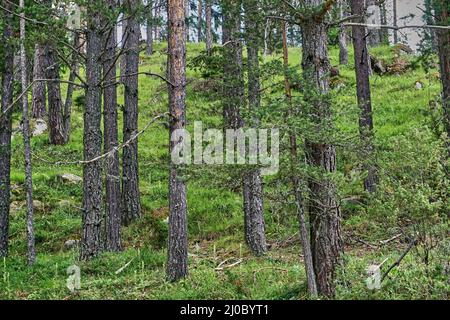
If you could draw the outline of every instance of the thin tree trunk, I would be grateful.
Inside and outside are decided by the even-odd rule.
[[[198,0],[198,4],[197,23],[197,41],[200,43],[202,40],[202,26],[203,22],[202,18],[203,14],[203,2],[202,0]]]
[[[189,22],[190,14],[190,0],[184,0],[186,1],[185,6],[185,10],[186,10],[185,14],[186,20],[186,31],[185,29],[186,35],[186,41],[189,42],[190,40],[190,20]]]
[[[336,171],[336,153],[335,148],[326,138],[324,131],[324,126],[328,127],[332,126],[332,119],[328,94],[330,88],[329,83],[330,64],[328,56],[327,46],[328,36],[327,32],[328,28],[323,16],[313,15],[302,21],[301,26],[303,49],[302,59],[303,77],[308,87],[305,92],[305,99],[309,106],[311,119],[315,125],[315,137],[309,137],[305,143],[308,164],[320,173],[309,181],[310,195],[309,213],[312,227],[311,234],[311,246],[318,290],[319,294],[327,296],[333,296],[335,292],[334,280],[336,267],[343,248],[340,232],[340,223],[341,215],[334,182],[327,176]],[[324,7],[325,0],[305,0],[305,4],[311,7]]]
[[[30,133],[28,111],[28,96],[26,93],[22,98],[22,118],[24,147],[25,173],[26,202],[27,204],[27,245],[28,249],[27,254],[28,265],[34,264],[36,258],[34,228],[33,205],[32,167],[31,161]],[[27,87],[28,78],[27,71],[27,64],[25,46],[26,32],[25,25],[24,0],[19,0],[19,8],[21,9],[20,18],[20,45],[21,77],[22,91]]]
[[[355,66],[357,89],[357,94],[358,104],[360,108],[359,123],[360,136],[363,150],[362,158],[365,162],[364,167],[368,172],[367,176],[364,180],[364,187],[367,192],[375,192],[378,179],[376,173],[376,167],[372,164],[374,151],[373,138],[373,123],[371,97],[370,80],[370,68],[369,63],[370,59],[367,47],[366,36],[366,31],[364,27],[352,26],[353,37],[353,41],[355,61]],[[352,15],[363,16],[364,12],[364,4],[359,0],[351,0]],[[358,20],[361,24],[365,22],[364,18]]]
[[[101,114],[101,52],[102,54],[101,23],[100,14],[95,10],[88,6],[87,29],[87,47],[86,80],[87,85],[86,94],[86,101],[84,115],[84,137],[83,141],[84,151],[84,160],[89,161],[101,155],[102,149]],[[83,170],[83,232],[81,242],[81,252],[80,256],[81,260],[88,260],[96,256],[105,249],[102,227],[104,224],[103,201],[102,163],[98,161],[84,163]]]
[[[447,144],[448,154],[450,158],[450,32],[447,30],[440,30],[436,32],[440,64],[440,74],[442,86],[443,112],[444,116],[443,117],[444,125],[447,135]],[[435,11],[437,14],[437,22],[441,25],[448,25],[450,17],[450,7],[445,0],[435,0]]]
[[[263,200],[262,181],[260,169],[249,169],[244,176],[244,192],[247,196],[247,200],[244,204],[246,235],[247,242],[252,252],[258,256],[265,254],[267,250],[263,204]],[[249,110],[251,114],[251,124],[255,126],[259,124],[259,119],[254,115],[260,107],[261,100],[260,91],[259,49],[258,39],[258,33],[259,25],[257,16],[255,14],[259,10],[257,0],[244,0],[245,20],[245,24],[247,40],[247,53],[248,59],[247,63],[248,71],[248,94]]]
[[[117,31],[115,21],[108,21],[106,17],[103,24],[111,29],[103,33],[103,42],[105,50],[103,64],[103,73],[105,80],[105,85],[103,94],[104,108],[104,148],[107,153],[118,146],[118,123],[117,101],[116,68],[115,58],[116,54]],[[106,158],[106,181],[105,185],[106,189],[106,249],[109,251],[121,251],[121,229],[120,174],[119,153],[115,151],[112,155]],[[107,4],[111,12],[116,8],[116,0],[108,0]]]
[[[149,56],[153,54],[153,34],[152,30],[153,20],[153,8],[152,10],[153,5],[153,1],[149,0],[147,4],[148,6],[147,12],[146,31],[147,36],[146,43],[146,54]]]
[[[290,151],[291,155],[292,181],[299,224],[300,234],[303,254],[304,256],[305,270],[307,278],[308,292],[312,298],[318,296],[315,272],[314,271],[313,260],[310,241],[308,234],[308,228],[306,222],[303,197],[301,191],[301,186],[299,177],[295,174],[295,168],[299,165],[297,145],[297,137],[294,131],[290,135]],[[285,91],[289,106],[289,112],[290,116],[294,116],[292,104],[292,98],[290,82],[288,77],[289,57],[286,35],[286,23],[283,23],[283,53],[285,73],[284,75],[285,79]]]
[[[47,81],[48,99],[49,132],[49,139],[51,144],[58,145],[63,145],[67,142],[65,134],[66,131],[64,127],[63,108],[61,95],[60,76],[59,72],[60,72],[58,57],[56,52],[51,44],[46,45],[46,51],[45,55],[47,68],[46,69],[46,78],[54,81]]]
[[[133,12],[138,4],[138,0],[128,0],[127,3],[129,16],[128,17],[128,38],[126,47],[127,51],[126,56],[125,93],[125,99],[123,129],[123,138],[126,142],[133,137],[138,131],[138,75],[137,75],[139,63],[139,24]],[[123,149],[123,170],[122,193],[122,222],[126,225],[139,218],[141,214],[139,184],[138,149],[138,139],[135,139]]]
[[[387,16],[386,1],[382,1],[380,4],[381,22],[382,25],[388,25]],[[385,28],[384,28],[380,30],[381,42],[382,44],[386,44],[389,45],[389,30]]]
[[[10,195],[11,144],[12,114],[12,110],[7,108],[13,103],[13,82],[14,80],[13,69],[6,66],[12,66],[14,62],[14,53],[15,49],[12,43],[13,31],[13,15],[7,12],[2,12],[3,24],[3,35],[2,40],[5,52],[3,59],[4,65],[1,82],[2,86],[1,103],[2,114],[0,116],[0,257],[4,257],[8,255],[9,225]],[[12,10],[10,1],[2,0],[2,6],[9,10]]]
[[[213,40],[212,37],[212,3],[211,5],[212,0],[206,0],[205,8],[206,12],[206,49],[209,55],[211,53]]]
[[[339,61],[340,65],[347,65],[348,63],[348,56],[347,39],[346,28],[342,25],[340,26],[339,35],[339,46],[340,50],[339,55]],[[346,11],[346,1],[344,0],[340,0],[339,5],[340,15],[340,19],[342,19],[346,17],[347,16]]]
[[[375,46],[379,46],[381,43],[381,29],[371,29],[373,30],[369,30],[368,40],[368,44],[372,47]],[[378,8],[379,11],[379,5],[377,4],[377,0],[366,0],[366,7],[365,5],[366,11],[369,7]],[[380,24],[379,17],[377,17],[375,24]],[[364,1],[360,1],[362,4],[364,7]],[[366,13],[368,12],[363,12]]]
[[[32,117],[36,119],[43,118],[46,114],[46,91],[45,89],[46,83],[42,81],[38,81],[33,84],[32,89]],[[34,53],[33,79],[45,79],[45,67],[46,69],[45,60],[45,45],[40,43],[36,43]]]
[[[393,24],[396,28],[398,26],[397,9],[397,0],[393,0]],[[393,33],[394,35],[394,45],[398,43],[399,42],[398,33],[398,32],[395,28]]]
[[[186,93],[186,26],[185,22],[186,4],[186,0],[168,0],[168,23],[169,39],[168,43],[169,57],[169,71],[168,69],[169,80],[173,85],[169,85],[169,111],[171,115],[170,124],[170,154],[174,149],[177,143],[182,143],[182,137],[177,141],[172,141],[172,134],[177,130],[186,128],[186,107],[185,103]],[[177,165],[172,162],[170,164],[169,189],[169,224],[168,247],[167,278],[171,281],[176,281],[187,276],[188,272],[188,244],[187,211],[186,187]]]
[[[127,56],[126,52],[128,45],[129,38],[128,29],[129,29],[128,24],[128,19],[124,11],[124,16],[122,20],[122,37],[121,42],[122,54],[120,58],[120,80],[122,84],[125,84],[126,79],[125,75],[127,71],[126,70]]]
[[[74,39],[73,40],[73,46],[77,51],[72,53],[71,67],[71,71],[69,77],[69,83],[67,87],[66,98],[64,105],[63,119],[65,132],[64,133],[66,141],[67,143],[70,139],[71,123],[71,113],[73,101],[73,94],[76,86],[72,83],[76,80],[76,74],[78,74],[79,64],[80,39],[81,39],[79,32],[75,31],[73,35]]]

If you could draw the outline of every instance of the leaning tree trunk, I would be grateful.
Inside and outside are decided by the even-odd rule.
[[[202,26],[203,22],[202,18],[203,14],[203,2],[202,0],[198,0],[197,24],[197,42],[199,42],[199,44],[202,40]]]
[[[266,253],[267,249],[263,206],[262,181],[260,169],[251,169],[245,172],[243,180],[244,182],[244,192],[247,196],[244,206],[246,233],[246,238],[249,246],[253,253],[258,256]],[[255,14],[259,9],[257,0],[244,0],[245,18],[245,30],[247,39],[247,46],[248,88],[248,99],[251,116],[250,124],[257,126],[260,121],[255,115],[260,106],[261,99],[260,92],[259,46],[259,42],[258,31],[259,27],[258,18]]]
[[[49,134],[50,143],[56,145],[63,145],[67,143],[66,134],[65,136],[66,131],[64,125],[63,107],[61,95],[60,76],[59,71],[60,73],[59,63],[57,53],[52,44],[48,44],[46,47],[46,77],[49,81],[47,81],[48,101]]]
[[[32,175],[31,154],[29,121],[28,112],[28,94],[24,94],[22,98],[22,126],[24,145],[25,179],[26,198],[27,208],[27,255],[28,265],[34,264],[36,258],[34,229],[33,198]],[[25,21],[25,12],[23,11],[25,7],[24,0],[19,0],[19,8],[21,9],[20,18],[20,50],[21,78],[22,90],[26,91],[28,79],[25,43],[26,36]]]
[[[347,40],[347,36],[346,29],[344,25],[340,25],[339,36],[339,64],[342,65],[347,65],[348,63],[348,55]],[[347,16],[346,11],[346,0],[340,0],[339,5],[340,15],[340,19],[342,19],[346,17]]]
[[[87,86],[86,93],[86,98],[84,114],[84,136],[83,140],[84,152],[83,181],[83,214],[82,218],[83,230],[81,242],[81,252],[80,256],[81,260],[88,260],[98,255],[105,248],[102,228],[103,224],[103,193],[102,162],[93,160],[101,155],[102,149],[101,114],[101,58],[102,52],[101,29],[101,23],[100,14],[92,8],[88,8],[87,27],[87,46],[86,79]]]
[[[211,1],[213,0],[206,0],[205,7],[205,11],[206,19],[205,24],[206,22],[206,35],[205,33],[206,41],[206,49],[209,55],[211,53],[213,40],[212,37],[212,6]]]
[[[373,135],[373,122],[371,98],[369,56],[366,39],[366,28],[358,26],[352,26],[356,79],[358,105],[360,109],[359,122],[359,128],[363,154],[361,155],[364,160],[364,169],[367,170],[367,176],[364,180],[364,187],[366,191],[375,193],[378,179],[376,172],[376,167],[373,163],[374,152]],[[359,0],[351,0],[352,14],[356,16],[363,16],[364,12],[364,4]],[[357,22],[361,23],[365,22],[364,18],[360,18]]]
[[[106,17],[103,24],[111,29],[103,33],[103,44],[105,49],[103,63],[104,90],[103,94],[104,108],[104,148],[107,153],[118,147],[118,125],[116,72],[116,44],[117,33],[115,21],[108,21]],[[105,185],[106,191],[106,249],[109,251],[121,251],[121,234],[120,171],[119,155],[118,150],[106,158],[106,181]],[[108,0],[107,3],[111,12],[116,8],[116,0]]]
[[[139,51],[139,23],[132,11],[138,6],[138,0],[127,0],[129,12],[128,21],[128,39],[126,43],[126,70],[124,82],[125,88],[125,97],[123,129],[123,140],[127,141],[134,138],[123,150],[123,170],[122,193],[122,222],[126,225],[139,218],[141,214],[139,184],[138,153],[138,139],[133,137],[138,133],[138,81]]]
[[[168,74],[170,83],[169,86],[169,111],[171,116],[170,123],[170,154],[174,149],[178,143],[183,143],[183,137],[179,137],[179,140],[172,140],[172,134],[177,130],[184,129],[186,125],[186,112],[185,108],[186,88],[186,47],[185,0],[168,0],[168,22],[169,32],[168,51],[169,67]],[[187,212],[186,186],[178,166],[172,162],[170,163],[169,184],[169,224],[168,247],[167,278],[171,281],[176,281],[188,275],[188,245]]]
[[[450,30],[438,30],[436,33],[437,37],[439,57],[440,59],[440,74],[442,85],[442,92],[444,120],[444,126],[447,134],[447,138],[446,142],[449,156],[450,158]],[[449,6],[445,0],[436,0],[435,10],[438,14],[437,22],[441,25],[448,26],[450,22],[450,4]]]
[[[12,66],[14,62],[14,53],[15,49],[12,42],[13,32],[13,15],[5,11],[2,13],[3,21],[3,34],[2,41],[4,44],[4,54],[3,58],[4,66],[1,80],[2,88],[1,100],[0,131],[0,257],[4,257],[8,255],[9,225],[10,195],[11,143],[12,117],[12,110],[10,107],[13,101],[13,84],[14,80],[13,69],[6,66]],[[12,9],[10,1],[3,0],[1,5],[11,12]]]
[[[149,0],[147,3],[148,8],[147,9],[146,30],[147,39],[146,40],[146,54],[149,56],[153,54],[153,27],[152,29],[153,23],[153,1]]]
[[[309,114],[315,129],[305,142],[306,148],[307,162],[318,173],[309,181],[310,195],[309,209],[312,228],[311,233],[311,240],[314,266],[319,294],[327,296],[333,296],[335,291],[334,281],[335,277],[335,271],[342,249],[342,242],[340,232],[340,221],[341,217],[339,203],[337,198],[335,184],[328,176],[336,171],[336,153],[335,148],[327,138],[326,129],[332,125],[331,107],[328,94],[330,88],[329,84],[330,62],[328,57],[327,44],[328,37],[327,30],[327,25],[324,19],[326,2],[322,0],[304,0],[308,6],[317,8],[321,6],[322,10],[314,10],[310,16],[302,21],[301,26],[303,49],[302,59],[303,77],[306,84],[305,99],[311,109]]]
[[[34,81],[32,88],[32,117],[36,119],[45,117],[46,112],[46,92],[45,88],[46,84],[44,81]],[[45,58],[45,45],[40,43],[36,43],[34,53],[33,79],[34,80],[41,79],[45,78],[46,59]]]

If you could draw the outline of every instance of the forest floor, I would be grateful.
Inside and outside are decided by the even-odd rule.
[[[26,266],[26,242],[22,140],[17,132],[13,140],[12,198],[10,256],[0,263],[0,299],[307,299],[304,269],[297,234],[297,221],[294,213],[281,204],[282,197],[273,186],[274,178],[268,178],[266,208],[267,234],[271,249],[265,257],[253,258],[244,244],[242,202],[239,188],[225,188],[232,183],[223,172],[205,169],[195,170],[188,180],[189,228],[190,243],[189,278],[174,284],[165,281],[167,219],[168,209],[167,195],[168,131],[162,123],[155,123],[140,137],[139,144],[141,197],[143,212],[141,220],[123,230],[123,252],[104,254],[90,262],[79,262],[77,249],[67,250],[64,245],[67,240],[81,238],[81,219],[82,187],[80,183],[68,183],[60,180],[63,173],[83,174],[81,166],[54,163],[82,160],[83,91],[77,91],[73,113],[71,142],[65,146],[50,146],[46,134],[32,138],[34,193],[36,211],[35,226],[38,255],[36,265]],[[380,290],[370,291],[366,285],[366,268],[372,264],[381,264],[386,258],[385,267],[394,263],[408,245],[400,238],[381,244],[382,240],[390,239],[399,233],[396,223],[387,224],[386,218],[397,209],[378,204],[377,211],[381,221],[373,217],[373,212],[352,201],[343,202],[343,234],[346,248],[342,265],[337,272],[337,299],[447,299],[450,289],[448,278],[442,268],[444,256],[440,255],[429,265],[423,264],[414,250],[392,271]],[[400,75],[372,76],[372,89],[376,135],[380,164],[395,170],[408,165],[407,158],[412,149],[425,157],[439,139],[433,135],[430,102],[439,98],[440,86],[436,68],[426,72],[418,66]],[[220,128],[221,102],[212,100],[203,90],[198,71],[189,69],[188,76],[187,112],[189,125],[199,120]],[[358,136],[354,72],[351,55],[349,67],[341,67],[339,80],[344,84],[340,90],[336,118],[338,131],[348,136]],[[140,129],[155,116],[167,111],[166,85],[156,78],[141,76],[139,88]],[[339,171],[343,173],[342,198],[357,199],[362,192],[360,175],[352,176],[356,156],[347,150],[338,150]],[[140,70],[164,74],[165,66],[164,44],[158,44],[154,55],[150,58],[142,57]],[[66,288],[67,268],[75,264],[81,268],[81,289],[73,294]],[[392,48],[380,47],[372,52],[380,59],[393,60]],[[300,49],[291,48],[290,61],[300,69]],[[189,59],[199,54],[202,49],[198,44],[188,44]],[[409,147],[395,159],[390,158],[391,152],[404,145]],[[333,65],[337,65],[338,49],[332,48],[330,52]],[[123,103],[123,88],[119,88],[119,103]],[[20,114],[15,113],[15,124],[17,128]],[[280,59],[279,54],[270,59]]]

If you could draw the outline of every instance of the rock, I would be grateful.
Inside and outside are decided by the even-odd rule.
[[[10,204],[10,214],[12,215],[20,211],[23,207],[23,202],[16,201],[12,201]]]
[[[41,119],[36,119],[34,126],[34,128],[32,134],[34,136],[38,136],[43,134],[48,128],[48,126],[45,120]]]
[[[420,82],[416,82],[415,87],[416,90],[422,90],[423,88],[423,84]]]
[[[67,183],[76,184],[82,182],[82,178],[81,177],[71,173],[65,173],[60,176],[60,177],[63,182]]]
[[[74,249],[78,247],[80,242],[79,240],[69,239],[71,240],[67,240],[64,244],[65,251],[66,250],[70,250]]]
[[[331,77],[336,77],[340,76],[340,72],[338,68],[339,67],[331,67],[330,74]]]
[[[382,61],[372,56],[370,56],[371,66],[373,71],[377,74],[381,75],[386,73],[386,69],[384,66]]]
[[[71,206],[71,202],[68,200],[61,200],[58,202],[58,206],[62,208],[66,208]]]
[[[44,211],[45,206],[44,205],[41,201],[37,200],[33,200],[33,207],[35,210],[36,211],[40,211],[40,212]]]

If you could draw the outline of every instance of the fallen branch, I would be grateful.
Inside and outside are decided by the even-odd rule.
[[[395,263],[390,266],[383,275],[380,282],[384,282],[383,281],[394,268],[400,265],[401,262],[409,252],[414,246],[416,244],[416,240],[411,240],[411,241],[407,248]]]
[[[117,275],[124,271],[134,260],[136,258],[134,258],[132,259],[122,267],[118,269],[115,273],[115,275]]]
[[[221,262],[215,269],[216,271],[220,271],[225,269],[226,268],[231,268],[239,264],[244,260],[241,259],[237,259],[237,261],[231,264],[227,265],[224,265],[231,260],[236,259],[237,258],[230,258]]]

